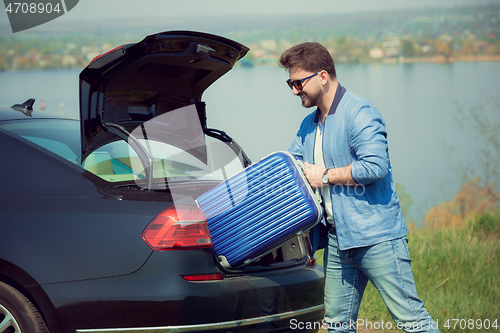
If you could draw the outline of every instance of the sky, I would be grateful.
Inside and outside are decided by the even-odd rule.
[[[218,16],[252,14],[315,14],[331,12],[353,12],[361,10],[366,11],[371,11],[410,8],[422,8],[428,6],[442,6],[446,7],[486,3],[500,3],[500,1],[486,0],[364,0],[271,0],[249,0],[245,1],[225,0],[215,0],[211,1],[201,0],[176,1],[166,0],[133,0],[129,1],[119,0],[80,0],[75,10],[74,18],[84,18],[89,16],[100,17],[124,17],[143,16],[160,17],[193,16]]]
[[[70,11],[55,20],[44,25],[52,24],[56,21],[66,21],[120,18],[137,18],[142,17],[159,18],[200,17],[242,16],[271,15],[309,15],[331,13],[344,13],[364,11],[381,11],[414,8],[466,6],[467,5],[500,4],[500,0],[347,0],[249,0],[245,1],[225,0],[191,0],[183,1],[159,0],[79,0],[78,4]],[[0,10],[0,26],[8,24],[8,18],[5,11]],[[41,27],[28,29],[27,32],[36,33]]]

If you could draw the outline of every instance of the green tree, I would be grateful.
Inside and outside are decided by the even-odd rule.
[[[402,42],[402,55],[405,57],[414,57],[415,55],[415,49],[414,45],[413,40],[409,39],[404,39]]]
[[[449,61],[450,56],[452,55],[452,51],[453,49],[451,45],[451,42],[445,40],[439,39],[437,40],[436,41],[436,50],[437,54],[442,55],[445,57],[445,61]]]
[[[406,187],[400,183],[396,183],[396,189],[400,202],[400,206],[404,217],[407,222],[414,222],[415,218],[412,214],[411,209],[413,202],[413,200],[410,194],[406,191]]]
[[[473,171],[462,166],[462,171],[465,177],[469,179],[478,176],[478,170],[485,183],[492,182],[500,189],[500,95],[494,96],[488,93],[483,93],[481,97],[481,102],[477,105],[467,108],[459,106],[457,118],[458,122],[463,129],[472,133],[479,141],[483,147],[477,152],[473,166]]]

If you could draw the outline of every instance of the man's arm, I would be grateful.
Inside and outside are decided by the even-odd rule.
[[[366,185],[385,178],[389,170],[389,160],[388,153],[387,134],[385,124],[379,111],[372,106],[366,106],[361,108],[355,113],[350,130],[350,144],[356,158],[351,164],[351,175],[358,184]]]
[[[353,186],[357,185],[357,184],[352,177],[351,172],[351,164],[345,167],[329,169],[327,174],[329,179],[329,184],[335,184]],[[311,186],[314,188],[319,188],[323,186],[322,178],[324,171],[325,173],[326,168],[318,165],[313,165],[305,162],[306,170],[305,168],[304,173]]]
[[[350,130],[350,139],[351,147],[356,155],[356,160],[349,165],[344,167],[329,169],[328,173],[329,183],[342,185],[353,186],[360,184],[365,185],[382,179],[387,175],[388,167],[387,143],[385,125],[379,111],[372,107],[362,107],[354,115],[353,124]],[[307,168],[304,173],[312,187],[317,188],[323,186],[322,179],[323,174],[326,169],[318,165],[313,165],[306,163]]]

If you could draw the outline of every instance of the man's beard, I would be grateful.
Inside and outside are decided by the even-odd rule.
[[[303,107],[308,108],[312,107],[317,105],[318,98],[319,98],[320,93],[319,91],[314,93],[308,93],[302,92],[297,96],[301,97],[302,105]]]

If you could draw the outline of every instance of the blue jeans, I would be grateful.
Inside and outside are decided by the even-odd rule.
[[[339,250],[335,231],[332,227],[329,233],[329,241],[324,253],[325,275],[325,323],[328,327],[328,332],[356,332],[356,324],[364,324],[367,329],[371,324],[373,329],[400,328],[407,332],[439,332],[438,325],[433,320],[425,309],[422,301],[418,298],[412,271],[409,253],[408,241],[406,237],[384,242],[371,246],[346,250]],[[389,322],[369,322],[364,319],[358,319],[358,311],[368,279],[370,280],[380,294],[396,324]]]

